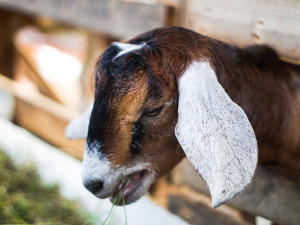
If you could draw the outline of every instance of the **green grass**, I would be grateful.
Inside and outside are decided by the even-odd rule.
[[[113,202],[112,206],[108,215],[101,225],[106,225],[107,221],[108,223],[108,225],[111,225],[111,221],[114,215],[115,211],[117,204],[118,206],[120,202],[122,199],[122,202],[124,210],[125,221],[125,225],[127,225],[127,216],[125,202],[124,191],[129,182],[131,178],[129,177],[118,192],[113,201]]]
[[[60,195],[58,185],[44,185],[39,177],[35,168],[30,166],[17,167],[9,157],[4,152],[0,150],[0,224],[72,224],[76,225],[89,224],[88,214],[80,210],[76,203],[65,199]]]

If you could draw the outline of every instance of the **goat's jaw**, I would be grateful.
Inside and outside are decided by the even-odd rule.
[[[82,176],[84,185],[87,186],[88,183],[95,181],[103,181],[103,187],[97,191],[92,192],[95,196],[102,199],[109,197],[111,201],[117,205],[121,205],[133,203],[143,196],[148,190],[150,186],[155,180],[155,173],[149,168],[151,168],[149,163],[137,163],[133,165],[112,166],[110,162],[98,152],[86,150],[84,156],[83,164],[82,169]]]

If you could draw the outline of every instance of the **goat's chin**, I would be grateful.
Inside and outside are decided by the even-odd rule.
[[[123,205],[130,204],[136,201],[146,194],[149,188],[153,182],[155,177],[153,172],[148,170],[141,170],[124,177],[123,177],[116,187],[114,191],[109,198],[112,203],[116,205]]]

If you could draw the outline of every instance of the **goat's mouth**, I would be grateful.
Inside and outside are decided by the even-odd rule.
[[[152,173],[148,170],[145,169],[138,171],[128,175],[122,178],[109,198],[111,202],[115,204],[116,205],[122,205],[129,204],[136,201],[137,200],[143,195],[147,192],[148,189],[152,182]]]

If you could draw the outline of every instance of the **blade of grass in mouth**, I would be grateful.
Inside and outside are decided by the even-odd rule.
[[[127,216],[125,203],[124,190],[122,190],[123,194],[122,197],[123,201],[123,205],[125,218],[125,225],[127,225]]]
[[[114,206],[114,208],[110,219],[109,224],[111,224],[111,220],[114,214],[116,209],[116,206],[117,204],[118,206],[122,198],[123,200],[123,206],[125,209],[125,203],[124,190],[127,186],[131,178],[129,177],[128,177],[125,183],[125,185],[124,183],[118,193],[118,196],[121,192],[122,195],[119,199],[117,195],[116,198],[118,198],[118,201],[116,205],[115,205]],[[115,199],[114,200],[114,205],[115,204]],[[127,225],[127,221],[126,219],[126,223]]]
[[[122,186],[115,197],[114,198],[113,204],[110,210],[109,214],[101,225],[105,225],[109,218],[109,222],[108,224],[112,223],[111,222],[111,220],[115,212],[116,206],[117,204],[118,206],[121,200],[122,199],[123,199],[123,204],[125,212],[126,223],[127,225],[127,217],[125,207],[125,206],[124,189],[126,188],[131,178],[129,176],[128,178],[124,184]],[[119,197],[120,194],[122,194],[122,198],[120,198]]]

